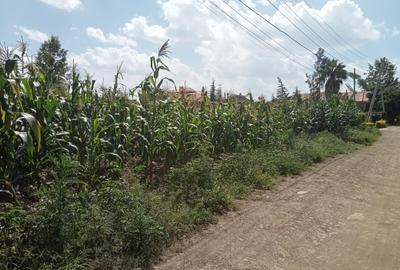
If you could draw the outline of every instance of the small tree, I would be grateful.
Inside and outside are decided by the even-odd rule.
[[[335,59],[333,59],[328,61],[326,69],[326,75],[327,79],[325,85],[325,95],[327,99],[339,94],[341,84],[343,84],[343,81],[347,79],[347,72],[345,69],[345,65],[339,62]]]
[[[210,87],[210,100],[212,101],[216,101],[216,91],[215,80],[213,79],[211,84]]]
[[[252,102],[254,101],[253,95],[250,89],[247,94],[247,96],[251,103]]]
[[[397,66],[388,59],[386,57],[375,60],[374,65],[369,65],[369,70],[366,79],[359,79],[358,83],[361,87],[367,91],[370,99],[378,83],[378,89],[374,105],[373,110],[377,111],[386,112],[388,116],[388,121],[392,122],[395,118],[399,118],[395,115],[400,115],[400,111],[397,111],[397,106],[393,105],[398,101],[397,91],[400,91],[400,84],[399,79],[396,75],[397,71]]]
[[[61,82],[61,78],[65,76],[68,70],[67,59],[67,50],[63,49],[60,42],[58,37],[54,36],[51,36],[50,39],[41,44],[37,55],[36,62],[39,68],[41,68],[45,75],[47,80],[51,84],[57,84]]]
[[[301,94],[297,86],[296,85],[295,91],[293,95],[295,102],[298,104],[302,103],[302,99]]]
[[[325,56],[325,52],[324,49],[320,48],[316,54],[316,58],[317,58],[314,64],[314,70],[312,74],[306,74],[307,79],[306,82],[309,86],[311,94],[318,99],[320,99],[321,92],[321,88],[324,86],[327,76],[328,76],[326,71],[329,60],[329,58]]]
[[[222,102],[223,98],[223,95],[222,88],[221,84],[220,84],[217,90],[216,96],[216,100],[220,102]]]
[[[201,91],[201,96],[204,96],[202,97],[207,96],[207,91],[205,86],[202,86]]]
[[[280,77],[277,77],[278,83],[277,94],[277,98],[280,99],[286,99],[288,96],[288,91]]]

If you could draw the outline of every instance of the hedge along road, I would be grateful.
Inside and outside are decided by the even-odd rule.
[[[372,269],[377,270],[400,269],[400,128],[390,127],[382,131],[382,135],[374,145],[366,147],[351,154],[340,156],[322,163],[300,176],[290,178],[275,187],[272,191],[255,194],[252,199],[239,203],[238,210],[221,217],[218,222],[202,232],[191,237],[170,250],[155,269],[315,269]]]

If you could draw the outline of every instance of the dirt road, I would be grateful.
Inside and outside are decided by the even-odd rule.
[[[217,224],[211,226],[206,230],[190,238],[163,258],[163,262],[154,269],[264,269],[347,269],[400,270],[400,128],[391,127],[383,131],[383,135],[373,146],[364,148],[349,155],[341,156],[322,163],[300,176],[288,179],[277,186],[273,191],[256,194],[248,201],[240,203],[239,210],[221,217]]]

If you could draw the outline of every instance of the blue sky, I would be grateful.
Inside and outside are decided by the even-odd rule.
[[[279,44],[291,51],[291,58],[283,56],[275,51],[261,46],[245,32],[225,17],[213,15],[199,0],[76,0],[15,0],[2,2],[3,12],[1,19],[0,35],[6,44],[13,45],[21,34],[30,43],[30,53],[34,55],[42,40],[51,35],[59,36],[63,45],[69,52],[70,61],[75,58],[82,70],[87,70],[99,80],[109,83],[112,79],[112,75],[118,63],[124,62],[125,82],[128,86],[136,85],[148,71],[148,57],[155,52],[165,39],[171,39],[172,53],[169,63],[174,77],[179,85],[185,83],[195,88],[209,84],[213,77],[222,85],[225,91],[244,92],[250,90],[257,95],[271,96],[276,87],[276,77],[280,76],[290,89],[299,86],[302,90],[306,90],[304,74],[308,70],[296,65],[293,59],[309,67],[313,64],[313,57],[276,31],[263,23],[260,19],[235,0],[230,1],[231,5],[272,35],[274,44]],[[326,38],[331,44],[326,49],[350,67],[354,66],[365,70],[368,62],[372,62],[374,58],[385,56],[400,64],[400,21],[397,17],[400,6],[400,1],[388,0],[384,2],[373,0],[354,1],[348,0],[308,0],[309,6],[299,0],[271,0],[287,15],[289,10],[283,5],[284,1],[317,32]],[[318,49],[265,0],[247,0],[245,1],[280,27],[313,50]],[[311,18],[310,14],[323,24],[327,23],[352,45],[368,57],[360,58],[352,51],[331,39]],[[220,0],[206,0],[212,1],[225,10],[232,11]],[[292,20],[300,24],[294,16]],[[340,50],[341,55],[333,53]]]

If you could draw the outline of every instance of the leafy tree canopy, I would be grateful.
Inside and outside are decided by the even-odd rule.
[[[50,83],[54,84],[55,83],[60,82],[60,78],[65,76],[68,70],[67,57],[67,50],[63,49],[60,42],[59,38],[55,36],[51,36],[50,39],[42,43],[37,54],[36,63],[41,70],[46,74],[46,78],[50,79]]]
[[[340,87],[344,80],[347,79],[347,72],[345,69],[345,64],[341,63],[336,59],[331,59],[325,55],[325,52],[321,47],[316,54],[316,61],[314,65],[314,72],[311,74],[306,74],[307,79],[306,82],[309,85],[311,93],[319,98],[320,97],[321,87],[325,86],[326,97],[329,98],[339,93]]]

